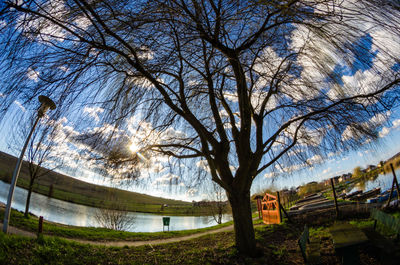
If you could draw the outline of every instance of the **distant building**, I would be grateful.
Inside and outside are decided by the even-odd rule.
[[[342,176],[338,176],[332,177],[334,185],[339,183],[343,181],[342,178],[343,174]],[[327,178],[324,182],[325,186],[327,186],[331,185],[330,179],[331,179],[330,177],[328,180]]]
[[[352,175],[351,173],[346,173],[348,174],[344,174],[339,177],[339,182],[344,182],[351,179]]]

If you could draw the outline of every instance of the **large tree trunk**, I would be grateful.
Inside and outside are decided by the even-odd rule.
[[[232,208],[232,212],[234,224],[236,246],[239,252],[242,254],[253,257],[257,255],[256,243],[252,219],[252,215],[250,203],[250,194],[249,192],[245,194],[228,194],[228,198]]]
[[[26,202],[25,213],[24,212],[25,217],[28,217],[29,211],[30,201],[33,188],[34,181],[35,180],[31,178],[30,181]]]

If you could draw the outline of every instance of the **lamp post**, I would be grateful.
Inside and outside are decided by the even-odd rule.
[[[30,139],[39,120],[44,116],[48,109],[54,110],[56,107],[55,103],[49,98],[42,95],[37,98],[41,104],[38,110],[37,117],[29,134],[22,149],[18,160],[16,166],[14,170],[7,201],[7,204],[5,209],[3,225],[3,232],[6,233],[8,232],[9,221],[10,217],[11,205],[14,191],[16,184],[20,171],[24,155]]]

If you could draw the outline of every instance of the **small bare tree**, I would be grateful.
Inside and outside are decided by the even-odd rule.
[[[103,227],[114,230],[119,231],[126,231],[134,227],[136,219],[134,215],[129,214],[129,212],[124,210],[115,210],[117,209],[121,209],[121,205],[115,195],[110,195],[108,201],[111,203],[107,205],[111,208],[101,208],[97,209],[95,214],[95,218],[99,224]]]
[[[57,134],[59,130],[59,124],[53,120],[46,118],[48,119],[43,119],[36,129],[28,146],[27,153],[24,155],[28,165],[29,183],[24,216],[28,217],[31,196],[35,182],[40,178],[61,167],[63,163],[62,156],[56,152],[58,144]],[[26,138],[33,124],[26,122],[26,127],[21,129],[16,133],[15,144],[15,148],[19,150],[23,142]],[[29,119],[32,121],[35,119]]]
[[[214,183],[213,184],[213,190],[211,196],[210,195],[211,201],[209,206],[210,208],[210,212],[213,217],[213,218],[217,224],[221,224],[222,220],[223,214],[227,212],[227,202],[224,190],[218,185]]]

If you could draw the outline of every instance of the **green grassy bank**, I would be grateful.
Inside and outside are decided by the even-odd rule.
[[[45,220],[43,226],[43,233],[47,235],[95,241],[142,241],[149,240],[164,239],[189,235],[208,231],[228,226],[233,224],[233,221],[214,226],[205,228],[179,231],[157,232],[150,233],[138,232],[131,232],[117,231],[105,228],[83,227],[65,225],[49,222]],[[38,218],[34,216],[30,216],[29,218],[24,217],[23,213],[13,210],[11,211],[10,225],[24,230],[36,233],[38,228]],[[3,220],[4,216],[4,209],[0,208],[0,220]]]

